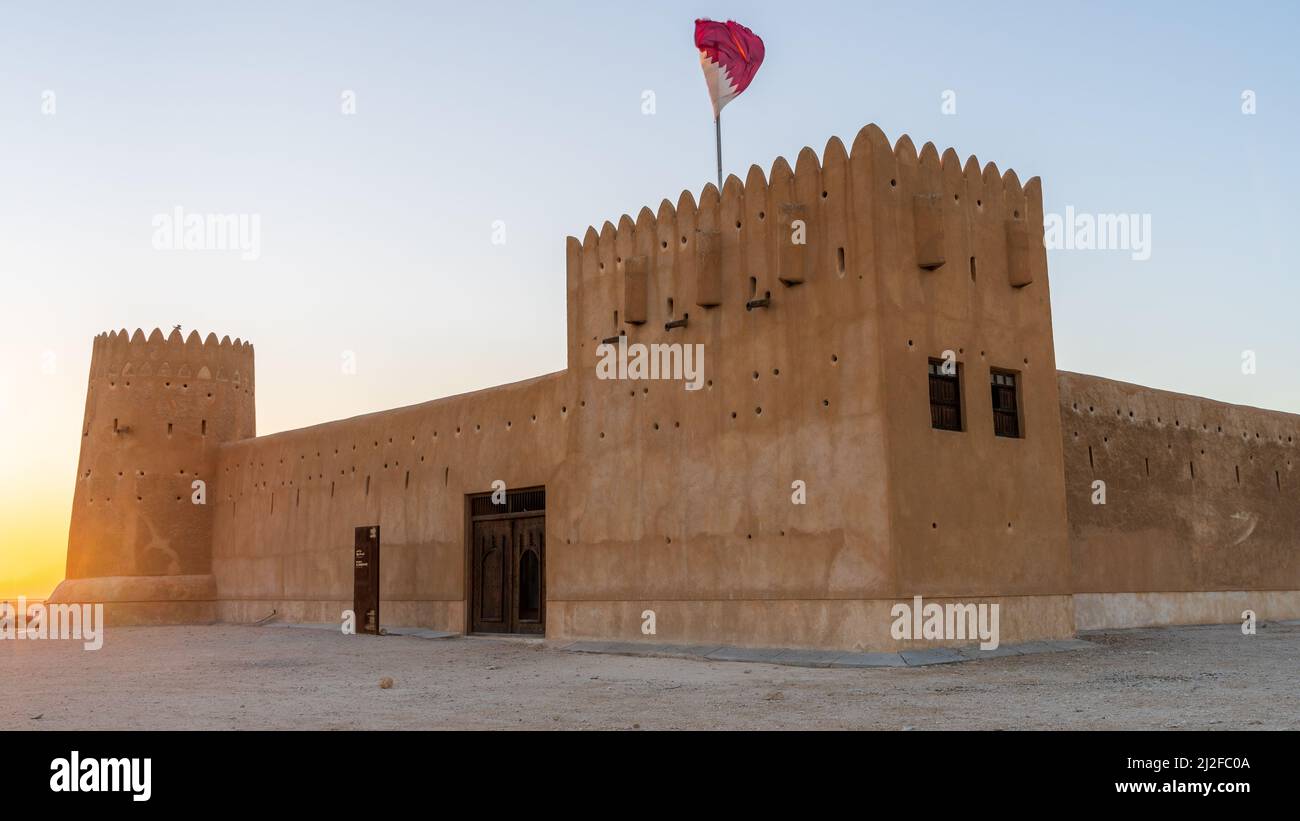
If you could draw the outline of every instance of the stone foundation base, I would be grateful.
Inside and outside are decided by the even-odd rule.
[[[343,611],[353,609],[353,600],[265,599],[222,599],[217,603],[216,616],[223,623],[251,623],[266,619],[282,623],[341,624]],[[380,622],[382,627],[413,627],[460,633],[465,631],[465,604],[463,600],[393,600],[380,598]]]
[[[964,646],[970,639],[936,640],[895,640],[891,634],[894,604],[912,604],[912,598],[862,600],[614,601],[547,600],[547,640],[590,640],[768,648],[796,648],[866,652],[890,652]],[[1070,594],[1002,597],[925,598],[925,604],[978,603],[999,604],[999,639],[1006,644],[1074,638],[1074,604]],[[656,633],[648,636],[642,632],[645,611],[655,611]]]
[[[866,600],[676,601],[582,601],[549,599],[545,639],[560,641],[587,640],[768,648],[775,647],[867,652],[894,652],[965,646],[972,639],[934,640],[894,640],[891,634],[894,604],[913,603],[911,598]],[[1074,638],[1074,602],[1070,594],[1008,597],[926,598],[924,602],[942,605],[952,602],[999,604],[999,639],[1005,644]],[[339,624],[342,611],[353,606],[349,600],[267,599],[217,601],[216,614],[220,622],[249,623],[272,617],[278,623]],[[386,627],[422,627],[459,634],[465,632],[465,601],[380,600],[381,624]],[[642,633],[646,610],[656,612],[656,634]]]
[[[103,604],[105,622],[109,627],[178,624],[202,624],[216,622],[216,584],[213,575],[188,575],[184,576],[129,576],[68,579],[62,581],[49,598],[49,602]]]
[[[1300,619],[1300,591],[1215,591],[1207,592],[1084,593],[1074,594],[1075,622],[1078,630],[1094,630],[1176,625],[1241,623],[1243,610],[1253,610],[1258,621],[1275,621]]]

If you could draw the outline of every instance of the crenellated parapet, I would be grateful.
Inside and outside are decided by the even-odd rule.
[[[91,378],[146,378],[210,380],[233,383],[250,392],[253,388],[253,345],[226,336],[219,340],[212,332],[203,340],[195,330],[183,338],[179,330],[174,330],[166,337],[156,328],[146,337],[140,328],[129,334],[125,329],[100,334],[95,337],[92,355]]]
[[[156,328],[146,337],[140,328],[130,334],[124,329],[100,334],[94,338],[83,436],[90,437],[107,432],[116,436],[128,430],[140,431],[146,415],[167,417],[159,422],[174,434],[194,426],[207,441],[230,441],[255,436],[254,373],[254,352],[252,344],[225,336],[219,341],[211,332],[204,341],[195,330],[183,339],[179,330],[174,330],[166,337]]]
[[[568,239],[570,303],[571,341],[610,336],[644,324],[655,327],[691,311],[743,310],[780,297],[782,290],[804,285],[816,288],[849,275],[892,294],[914,282],[963,287],[979,278],[980,289],[1020,290],[1046,280],[1047,262],[1042,240],[1043,211],[1040,179],[1036,177],[1022,185],[1017,174],[970,157],[963,162],[953,148],[942,152],[928,142],[918,152],[907,135],[891,145],[880,128],[869,124],[858,133],[849,150],[838,137],[829,140],[820,156],[805,146],[793,165],[778,157],[767,172],[753,165],[743,179],[729,175],[720,191],[710,183],[696,196],[684,190],[678,198],[587,230],[582,239]],[[668,316],[668,298],[677,317]]]

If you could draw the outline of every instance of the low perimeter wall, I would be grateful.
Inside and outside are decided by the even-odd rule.
[[[1213,401],[1075,373],[1059,372],[1059,382],[1076,623],[1079,630],[1173,624],[1238,622],[1249,609],[1261,620],[1300,619],[1300,416]]]

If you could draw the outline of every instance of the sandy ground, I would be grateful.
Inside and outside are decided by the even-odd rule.
[[[0,691],[0,730],[69,729],[675,729],[680,728],[773,729],[1300,729],[1300,624],[1270,624],[1246,638],[1237,626],[1168,628],[1087,634],[1104,649],[1000,658],[919,668],[830,670],[743,663],[565,653],[558,644],[473,638],[349,637],[323,630],[230,626],[111,629],[101,650],[87,653],[74,641],[0,641],[0,670],[8,681]],[[379,688],[381,676],[395,679],[392,689]]]

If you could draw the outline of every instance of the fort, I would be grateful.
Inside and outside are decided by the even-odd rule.
[[[1056,370],[1040,181],[902,137],[894,144],[869,125],[846,147],[838,138],[786,160],[620,218],[567,240],[567,368],[500,387],[261,437],[256,436],[253,346],[227,337],[114,331],[95,338],[64,580],[54,600],[105,603],[108,624],[282,620],[336,623],[355,606],[362,629],[405,624],[455,632],[701,644],[884,651],[927,644],[890,636],[898,601],[997,605],[1002,644],[1073,636],[1080,629],[1235,621],[1249,608],[1263,619],[1300,619],[1300,479],[1295,464],[1300,418]],[[702,344],[710,363],[700,391],[675,382],[597,378],[600,345]],[[191,482],[206,481],[206,504],[193,504]],[[641,634],[645,611],[654,611],[655,636]],[[510,490],[499,504],[489,494],[498,480]],[[1093,503],[1097,480],[1105,482],[1105,504]],[[956,370],[942,368],[945,350],[956,353]],[[791,503],[796,482],[807,503]]]

